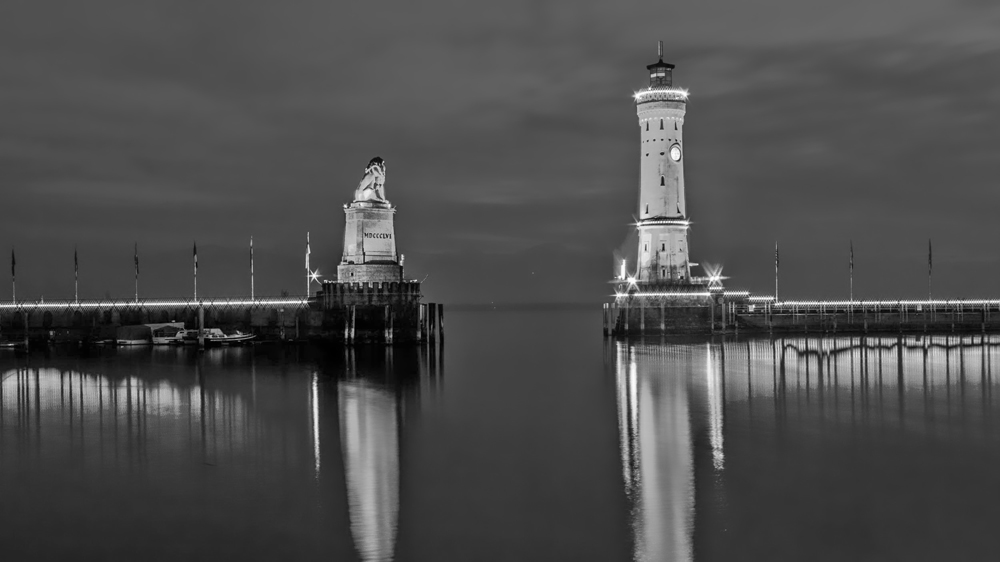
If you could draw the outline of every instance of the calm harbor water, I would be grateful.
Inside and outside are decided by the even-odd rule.
[[[444,351],[363,349],[319,353],[261,346],[197,351],[172,348],[103,350],[85,355],[53,351],[0,358],[0,559],[456,560],[993,560],[1000,548],[994,528],[1000,520],[1000,406],[994,399],[1000,363],[1000,339],[964,337],[727,339],[680,341],[605,342],[600,335],[600,309],[585,311],[451,311]]]

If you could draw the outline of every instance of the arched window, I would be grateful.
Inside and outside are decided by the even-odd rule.
[[[649,124],[647,120],[646,125],[646,131],[650,130],[649,129]]]
[[[661,176],[661,181],[660,185],[663,186],[665,186],[665,180],[664,176]]]
[[[660,121],[660,129],[663,130],[664,128],[664,123],[662,118]]]

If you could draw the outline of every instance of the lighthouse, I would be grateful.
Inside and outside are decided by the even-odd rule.
[[[640,132],[640,171],[638,221],[638,270],[635,276],[639,282],[658,284],[691,284],[690,263],[688,257],[688,231],[690,226],[686,211],[684,184],[684,170],[685,150],[683,140],[683,129],[688,94],[686,90],[674,86],[672,74],[675,65],[663,62],[662,41],[658,47],[659,61],[647,66],[649,77],[649,87],[636,92],[634,96]]]

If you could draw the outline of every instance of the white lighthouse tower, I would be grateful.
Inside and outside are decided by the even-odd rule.
[[[634,95],[640,131],[640,175],[638,221],[637,226],[639,236],[637,281],[658,284],[691,284],[690,263],[688,257],[688,230],[690,225],[686,212],[684,185],[684,160],[683,127],[688,95],[686,90],[674,87],[672,77],[673,65],[663,61],[660,41],[658,62],[647,66],[649,73],[649,87],[638,92]]]

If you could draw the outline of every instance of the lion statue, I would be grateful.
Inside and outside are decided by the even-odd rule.
[[[371,159],[367,167],[365,168],[363,177],[357,187],[355,193],[355,201],[365,201],[370,200],[381,201],[385,201],[384,185],[386,172],[386,166],[384,160],[380,157],[376,157]]]

